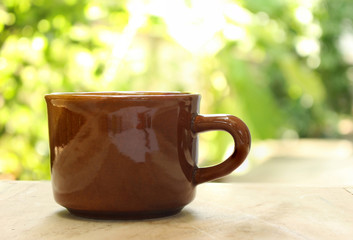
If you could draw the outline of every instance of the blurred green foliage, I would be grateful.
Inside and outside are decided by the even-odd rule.
[[[231,1],[207,0],[176,1],[142,0],[116,1],[108,0],[2,0],[0,6],[0,173],[18,179],[49,179],[49,160],[46,108],[43,97],[46,93],[64,91],[90,91],[173,90],[199,92],[203,96],[201,113],[229,113],[239,116],[248,124],[254,139],[301,137],[336,137],[340,134],[337,127],[339,120],[351,115],[352,103],[351,95],[353,75],[353,2],[349,0],[328,1],[316,0],[303,1],[273,0],[264,1],[248,0]],[[205,164],[213,164],[215,159],[221,160],[224,153],[231,143],[230,136],[221,132],[201,134],[200,160]]]

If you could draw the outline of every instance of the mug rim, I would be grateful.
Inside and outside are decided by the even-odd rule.
[[[165,97],[169,97],[174,98],[174,97],[197,96],[201,96],[199,95],[201,94],[176,91],[96,91],[98,92],[95,91],[91,92],[56,92],[50,93],[45,95],[45,98],[136,98]]]

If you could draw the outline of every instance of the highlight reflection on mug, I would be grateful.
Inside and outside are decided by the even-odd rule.
[[[109,131],[109,136],[114,144],[121,153],[135,162],[144,162],[146,158],[146,154],[154,152],[159,150],[159,147],[155,132],[151,127],[152,121],[151,115],[154,115],[155,111],[142,106],[140,107],[128,108],[124,108],[117,111],[113,113],[109,114],[108,119],[110,128],[113,131]],[[134,116],[130,118],[124,118],[121,116]],[[136,144],[136,142],[145,143],[143,144]]]

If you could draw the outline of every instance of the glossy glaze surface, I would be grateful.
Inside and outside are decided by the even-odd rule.
[[[200,96],[196,94],[149,92],[111,92],[107,93],[66,93],[46,95],[49,125],[52,181],[54,196],[57,202],[74,213],[85,216],[109,218],[147,218],[173,214],[179,211],[194,198],[196,184],[225,175],[237,167],[245,158],[250,146],[250,136],[247,129],[241,121],[218,118],[214,121],[210,117],[198,115]],[[227,166],[220,167],[215,170],[211,168],[201,169],[197,168],[197,133],[209,129],[224,129],[232,134],[236,142],[236,154],[225,162]],[[221,122],[225,124],[215,125],[212,122]],[[232,130],[226,129],[230,123]],[[238,137],[245,134],[245,137]]]

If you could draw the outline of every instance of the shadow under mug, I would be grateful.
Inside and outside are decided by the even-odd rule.
[[[200,99],[200,95],[186,93],[170,92],[82,92],[80,93],[53,93],[45,96],[48,110],[49,133],[52,185],[55,200],[75,215],[94,218],[137,219],[160,217],[177,213],[195,197],[195,186],[201,183],[219,178],[230,173],[244,161],[250,149],[250,134],[248,128],[239,118],[229,115],[198,115]],[[197,167],[197,133],[210,130],[224,130],[231,134],[235,143],[234,151],[230,157],[221,163],[211,167],[201,168]]]

